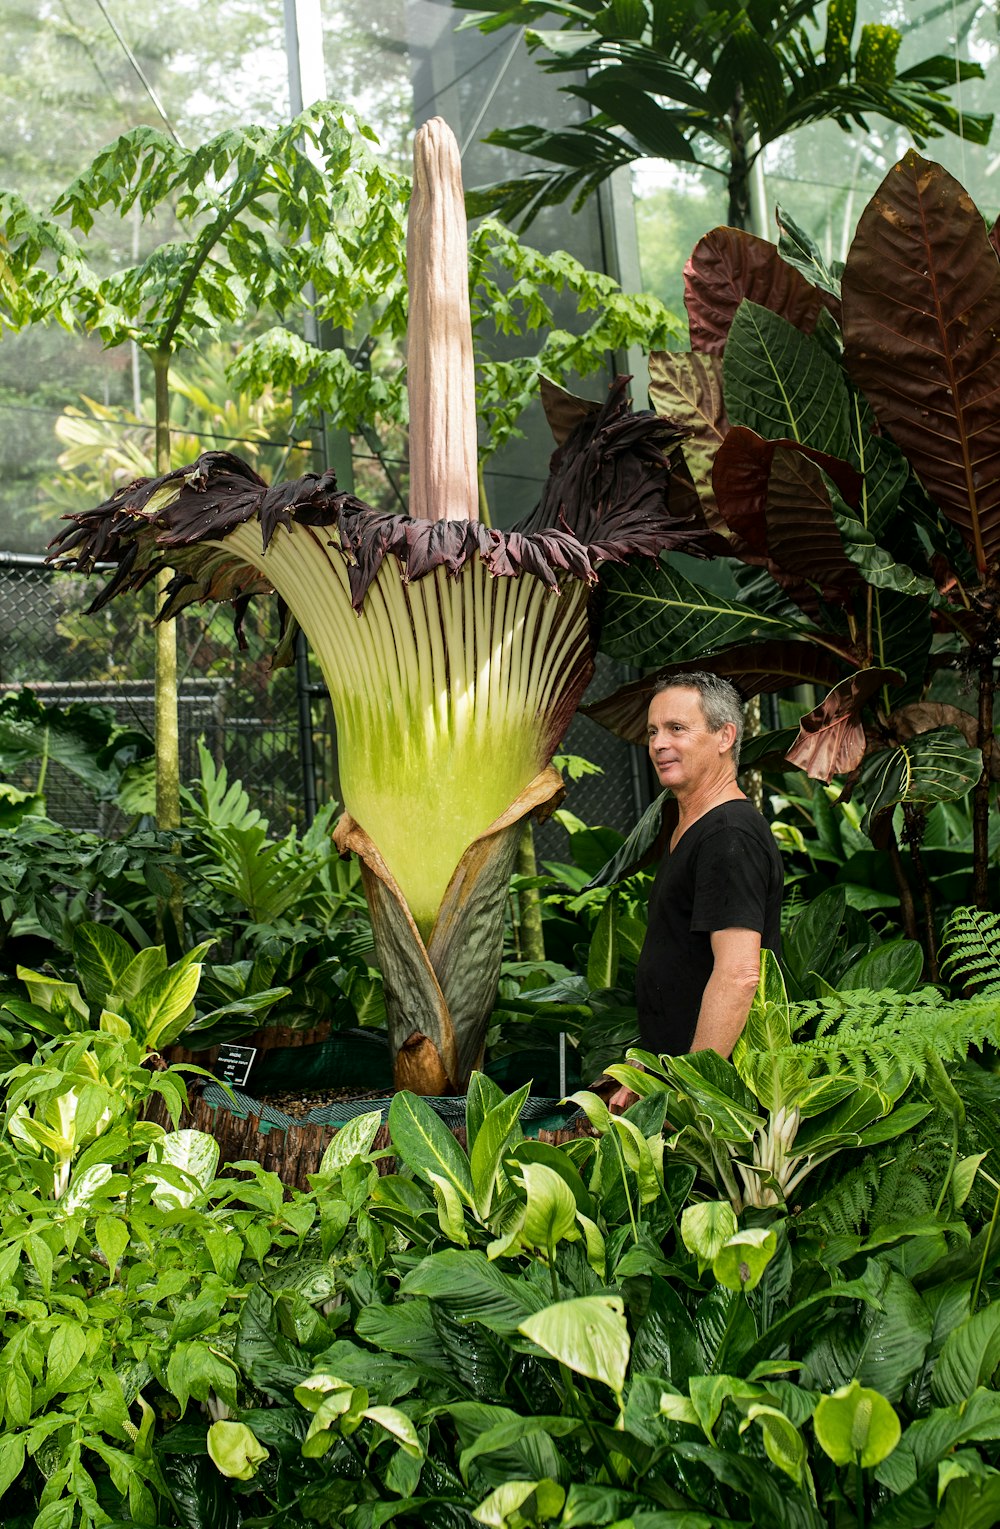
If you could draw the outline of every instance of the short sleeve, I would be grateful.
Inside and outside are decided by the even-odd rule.
[[[695,884],[690,926],[693,932],[709,933],[728,928],[744,928],[763,934],[765,930],[770,868],[766,847],[753,836],[732,827],[712,834],[699,846],[695,868]]]

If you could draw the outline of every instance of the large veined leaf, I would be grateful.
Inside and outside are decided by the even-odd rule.
[[[849,396],[840,366],[817,341],[804,335],[790,323],[755,303],[743,302],[734,318],[725,352],[723,369],[726,406],[732,425],[745,425],[767,439],[792,439],[839,459],[846,457],[850,443]]]
[[[757,555],[767,558],[771,573],[783,583],[793,579],[818,587],[825,599],[844,601],[857,582],[856,570],[846,553],[831,506],[830,478],[849,499],[856,501],[861,491],[858,475],[849,464],[792,440],[767,440],[745,427],[734,427],[717,454],[712,478],[721,515],[736,535],[740,536]]]
[[[901,594],[890,588],[873,588],[871,600],[870,635],[872,662],[878,667],[898,669],[905,677],[904,683],[892,693],[892,706],[897,707],[921,695],[932,638],[931,615],[928,601]]]
[[[856,514],[870,534],[878,540],[892,523],[903,491],[910,477],[909,465],[899,448],[889,437],[882,433],[867,401],[854,388],[850,400],[851,443],[847,458],[860,475],[861,482]]]
[[[738,644],[787,636],[806,629],[790,621],[733,602],[692,582],[662,559],[657,565],[613,567],[601,576],[606,592],[602,647],[613,656],[646,666],[672,665]]]
[[[947,1404],[964,1403],[981,1386],[989,1386],[1000,1363],[1000,1306],[993,1304],[970,1316],[949,1334],[936,1363],[931,1382],[935,1399]]]
[[[519,1331],[546,1352],[575,1372],[606,1384],[619,1396],[623,1388],[630,1354],[630,1342],[622,1299],[616,1296],[592,1296],[563,1301],[547,1307],[520,1324]]]
[[[798,736],[786,756],[789,762],[804,770],[810,777],[828,782],[836,775],[849,773],[858,767],[863,759],[867,743],[862,716],[864,707],[882,687],[900,679],[895,670],[866,669],[842,679],[815,708],[800,719]]]
[[[73,948],[77,971],[84,990],[91,1002],[104,1006],[122,976],[134,959],[135,953],[123,938],[106,925],[90,922],[77,926],[73,936]]]
[[[655,685],[668,674],[701,668],[729,679],[745,699],[800,684],[814,684],[831,689],[842,676],[844,664],[825,649],[806,640],[776,640],[742,645],[667,667],[622,686],[612,694],[581,708],[583,713],[628,742],[645,746],[648,707]],[[631,836],[614,861],[621,859],[637,870],[639,866]],[[741,757],[746,757],[753,739],[745,741]],[[614,880],[629,872],[618,870]],[[611,884],[596,880],[590,885]]]
[[[982,577],[1000,553],[1000,353],[995,339],[1000,327],[1000,267],[980,216],[964,189],[943,169],[911,150],[888,174],[860,220],[843,277],[845,357],[851,375],[863,389],[880,421],[905,453],[932,498],[959,527]]]
[[[672,798],[661,792],[647,808],[630,834],[615,854],[591,879],[584,890],[613,885],[658,858],[676,821],[676,807],[672,816],[668,810]],[[644,730],[646,707],[644,703],[642,713]],[[631,741],[640,741],[638,737]]]
[[[536,1287],[513,1279],[478,1250],[462,1251],[447,1249],[427,1257],[406,1275],[400,1290],[407,1296],[422,1296],[442,1306],[452,1320],[462,1323],[478,1322],[505,1337],[513,1334],[527,1317],[541,1308],[544,1302]]]
[[[839,322],[840,310],[840,283],[838,275],[828,267],[816,243],[785,209],[779,205],[776,209],[776,219],[780,232],[778,250],[783,260],[798,271],[823,294],[827,308]]]
[[[475,1204],[469,1161],[450,1132],[432,1108],[417,1096],[407,1091],[395,1093],[390,1108],[388,1122],[392,1141],[398,1153],[416,1174],[429,1182],[429,1174],[434,1173],[451,1183],[462,1202],[470,1208]]]
[[[877,819],[899,803],[908,802],[924,804],[962,799],[982,774],[982,756],[980,750],[969,747],[957,729],[946,727],[919,735],[895,748],[877,751],[865,763],[857,787],[868,808],[861,826],[869,834]]]
[[[722,388],[722,362],[719,356],[670,352],[652,352],[649,358],[649,399],[657,413],[690,431],[683,444],[683,455],[691,474],[707,524],[713,530],[726,531],[718,512],[712,486],[712,467],[715,455],[729,428]]]
[[[692,348],[701,353],[723,354],[731,324],[744,298],[779,314],[806,334],[812,333],[823,305],[818,291],[787,262],[772,243],[755,235],[729,227],[719,227],[698,241],[684,269],[685,303],[689,319]]]

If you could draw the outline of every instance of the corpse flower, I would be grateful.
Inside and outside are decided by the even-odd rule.
[[[502,533],[477,519],[476,439],[464,213],[457,146],[445,124],[435,120],[418,133],[409,230],[411,457],[411,516],[381,512],[338,489],[332,471],[269,486],[237,456],[208,451],[189,467],[123,487],[96,509],[77,515],[53,545],[60,563],[90,572],[98,561],[118,566],[92,608],[148,582],[162,566],[175,570],[159,620],[203,600],[232,600],[239,628],[249,599],[275,592],[304,632],[319,663],[334,706],[345,812],[336,831],[338,848],[358,854],[382,972],[396,1085],[432,1095],[462,1091],[481,1057],[500,966],[505,894],[525,816],[553,810],[563,788],[551,759],[592,673],[597,626],[592,601],[601,563],[656,556],[670,546],[701,551],[706,535],[670,512],[670,455],[685,432],[651,413],[633,413],[620,377],[601,408],[577,406],[560,393],[556,402],[561,436],[541,503],[524,526]]]

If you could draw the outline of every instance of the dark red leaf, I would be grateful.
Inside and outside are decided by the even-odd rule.
[[[695,351],[722,355],[732,322],[742,300],[747,299],[780,315],[807,335],[813,332],[823,305],[820,293],[780,256],[775,245],[752,234],[722,226],[700,239],[684,269],[685,303],[688,313],[692,347]]]
[[[1000,557],[1000,262],[969,194],[943,169],[912,151],[891,171],[862,215],[843,276],[845,359],[851,375],[866,394],[878,418],[913,465],[928,493],[960,530],[983,578]]]
[[[786,755],[787,760],[813,778],[829,782],[833,776],[848,774],[858,768],[864,756],[867,742],[862,716],[863,708],[883,685],[899,683],[901,677],[898,671],[890,669],[864,669],[839,682],[816,708],[801,718],[798,738]]]
[[[707,527],[727,536],[728,531],[716,505],[712,482],[712,468],[715,456],[729,428],[723,397],[721,358],[714,356],[688,353],[654,352],[649,357],[649,399],[658,414],[688,431],[681,448],[699,498],[702,516]]]

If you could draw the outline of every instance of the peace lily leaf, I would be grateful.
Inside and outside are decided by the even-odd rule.
[[[563,1301],[545,1308],[519,1325],[519,1331],[547,1353],[573,1371],[608,1385],[616,1395],[620,1395],[624,1385],[630,1350],[630,1341],[621,1297],[593,1296]]]
[[[566,1182],[572,1193],[579,1213],[585,1217],[594,1217],[594,1198],[585,1185],[578,1168],[564,1150],[544,1142],[529,1139],[517,1143],[510,1151],[509,1165],[532,1163],[540,1163],[554,1171]]]
[[[802,1486],[807,1478],[807,1450],[800,1431],[782,1411],[762,1403],[753,1403],[748,1410],[747,1416],[740,1426],[740,1434],[757,1422],[762,1427],[765,1450],[770,1460],[798,1486]]]
[[[982,774],[982,758],[980,750],[969,748],[957,729],[946,727],[921,734],[893,749],[881,750],[870,756],[863,766],[858,788],[867,808],[862,824],[862,830],[870,835],[878,818],[901,802],[927,803],[958,800],[965,796]]]
[[[821,1399],[812,1418],[817,1440],[824,1451],[836,1465],[849,1465],[859,1459],[863,1468],[870,1468],[878,1465],[890,1455],[898,1443],[901,1435],[900,1421],[892,1405],[878,1392],[861,1386],[856,1379]]]
[[[524,1525],[538,1525],[554,1518],[561,1512],[566,1496],[565,1489],[553,1480],[544,1478],[537,1481],[509,1481],[496,1488],[472,1514],[473,1519],[493,1529],[507,1529],[513,1515]]]
[[[737,1232],[728,1238],[713,1260],[712,1269],[715,1278],[728,1289],[748,1291],[756,1287],[775,1253],[777,1246],[777,1236],[773,1229],[754,1227]]]
[[[691,1399],[704,1432],[711,1442],[714,1427],[727,1400],[744,1401],[761,1399],[766,1393],[764,1386],[727,1374],[692,1375],[689,1385]]]
[[[567,1238],[575,1238],[577,1209],[572,1191],[561,1176],[544,1164],[528,1162],[522,1165],[521,1176],[527,1198],[526,1214],[521,1230],[521,1238],[526,1245],[545,1250],[551,1259],[559,1242]]]
[[[699,1273],[712,1264],[725,1245],[737,1233],[737,1219],[728,1201],[704,1202],[686,1207],[681,1216],[681,1234],[685,1247],[698,1258]]]
[[[417,1431],[409,1417],[398,1408],[386,1406],[373,1406],[365,1409],[364,1416],[382,1428],[394,1438],[406,1454],[415,1459],[422,1458],[424,1453]]]
[[[535,1288],[506,1274],[479,1251],[460,1252],[456,1249],[445,1249],[424,1259],[404,1277],[401,1288],[403,1295],[426,1297],[443,1308],[455,1322],[478,1323],[504,1336],[512,1335],[529,1315],[540,1308],[544,1299]]]
[[[988,1154],[980,1153],[961,1159],[957,1164],[953,1173],[951,1187],[953,1203],[956,1210],[964,1204],[971,1190],[980,1166]]]
[[[243,1423],[227,1420],[213,1422],[208,1429],[207,1444],[208,1454],[221,1474],[227,1478],[244,1481],[253,1479],[259,1465],[269,1457],[269,1451],[259,1443],[251,1429]]]
[[[957,1404],[965,1401],[979,1385],[989,1385],[1000,1364],[1000,1305],[992,1304],[970,1316],[950,1332],[936,1362],[932,1376],[932,1390],[936,1399],[945,1404]]]

